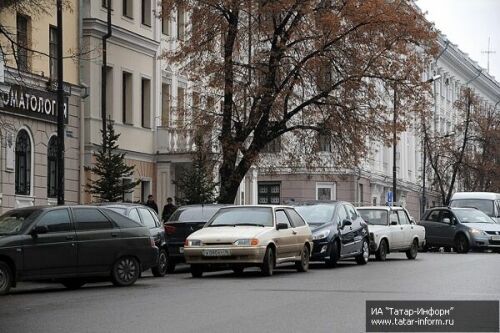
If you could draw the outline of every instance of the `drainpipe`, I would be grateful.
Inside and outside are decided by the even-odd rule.
[[[106,134],[106,120],[107,116],[106,103],[106,91],[107,57],[107,39],[111,37],[112,33],[111,16],[111,0],[107,0],[107,32],[102,38],[102,46],[103,58],[102,62],[103,62],[101,70],[101,107],[102,115],[101,113],[102,121],[102,141],[103,147],[105,142]]]

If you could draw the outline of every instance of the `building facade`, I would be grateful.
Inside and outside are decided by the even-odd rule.
[[[0,35],[0,42],[5,53],[0,58],[0,133],[1,144],[0,153],[0,205],[2,212],[14,208],[37,205],[51,205],[57,203],[57,162],[56,158],[57,142],[55,77],[57,77],[56,50],[57,45],[56,30],[56,9],[54,4],[53,10],[49,10],[49,15],[32,16],[28,13],[17,12],[6,10],[0,13],[0,20],[15,43],[11,44],[4,35]],[[81,203],[81,151],[80,147],[81,93],[79,82],[77,55],[79,49],[78,40],[78,1],[69,1],[73,10],[64,12],[63,31],[63,52],[65,57],[63,65],[65,100],[65,198],[67,203]]]

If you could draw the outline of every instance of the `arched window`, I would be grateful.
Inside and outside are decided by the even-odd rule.
[[[48,143],[47,160],[47,196],[50,198],[57,196],[57,143],[57,138],[54,134],[50,139]]]
[[[27,131],[23,129],[19,131],[17,137],[16,141],[15,154],[15,193],[22,195],[30,195],[31,165],[31,144],[29,135]]]

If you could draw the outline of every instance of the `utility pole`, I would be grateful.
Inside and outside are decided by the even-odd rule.
[[[398,83],[394,82],[394,98],[393,105],[394,109],[393,116],[393,183],[392,187],[393,195],[393,205],[397,202],[397,198],[396,194],[397,188],[397,168],[396,164],[397,146],[397,134],[396,132],[397,126],[396,127],[397,122],[397,84]]]
[[[480,52],[486,54],[487,58],[487,71],[489,74],[490,68],[490,54],[492,54],[496,53],[495,51],[490,49],[490,36],[488,39],[488,46],[487,50]]]
[[[102,128],[102,144],[104,149],[104,145],[106,136],[106,121],[107,117],[106,102],[106,97],[107,93],[106,89],[107,73],[107,39],[111,37],[112,33],[111,14],[111,0],[107,0],[107,32],[102,38],[102,42],[103,62],[101,72],[101,106]]]
[[[57,148],[57,205],[64,205],[65,201],[64,194],[64,180],[65,176],[64,157],[65,146],[64,141],[65,134],[64,127],[64,99],[63,76],[63,19],[62,0],[57,0],[56,6],[57,8],[57,140],[58,143]]]

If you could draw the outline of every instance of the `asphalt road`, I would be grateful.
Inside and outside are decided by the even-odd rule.
[[[274,277],[261,278],[257,270],[250,270],[238,278],[228,271],[210,273],[199,279],[193,279],[187,270],[162,278],[144,277],[131,287],[119,288],[104,283],[87,285],[80,290],[69,291],[56,284],[40,284],[28,283],[20,284],[10,295],[0,298],[0,332],[38,332],[73,332],[218,332],[365,332],[365,300],[500,300],[500,254],[488,253],[471,253],[463,255],[452,253],[420,253],[415,261],[407,260],[404,254],[390,254],[386,262],[371,262],[361,267],[352,262],[345,262],[333,269],[327,269],[315,263],[307,273],[298,273],[290,268],[277,270]]]

